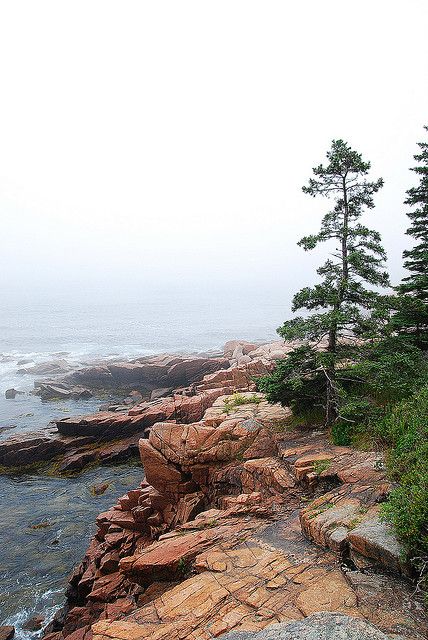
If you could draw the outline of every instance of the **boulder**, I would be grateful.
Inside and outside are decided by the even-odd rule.
[[[40,615],[35,615],[30,618],[22,625],[22,629],[33,632],[40,630],[42,628],[44,620],[44,616]]]
[[[186,469],[198,464],[215,464],[227,462],[241,458],[247,459],[276,454],[276,445],[269,431],[264,428],[262,424],[253,418],[243,420],[231,419],[224,420],[217,428],[207,425],[202,422],[185,425],[177,423],[158,423],[152,427],[149,437],[149,444],[166,458],[171,463]]]
[[[5,398],[8,399],[14,399],[17,395],[24,394],[24,392],[16,390],[17,389],[12,388],[11,389],[7,389],[5,392]]]
[[[391,640],[389,636],[364,620],[339,613],[322,612],[313,614],[304,619],[288,623],[273,624],[258,632],[246,631],[234,631],[220,636],[221,640],[334,640]],[[394,640],[400,640],[401,636],[394,635]]]
[[[359,555],[372,561],[371,563],[385,566],[392,570],[405,573],[409,571],[404,560],[405,556],[405,552],[402,546],[397,540],[392,530],[385,522],[381,521],[377,513],[370,518],[364,520],[349,532],[347,537],[350,547],[351,555],[358,567]]]

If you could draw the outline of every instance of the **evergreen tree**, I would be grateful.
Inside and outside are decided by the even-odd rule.
[[[411,338],[420,348],[427,349],[428,345],[428,143],[422,142],[418,144],[421,152],[413,156],[418,165],[412,169],[420,178],[418,185],[408,190],[405,204],[413,208],[407,214],[411,221],[411,225],[406,233],[416,240],[415,246],[411,249],[403,252],[404,266],[410,273],[397,288],[399,293],[403,294],[403,298],[398,301],[398,311],[393,320],[392,324],[402,334]],[[423,127],[428,131],[428,126]]]
[[[322,278],[321,282],[312,287],[306,287],[297,293],[293,300],[293,311],[305,309],[313,313],[307,317],[297,317],[284,323],[277,331],[285,340],[302,339],[306,343],[291,355],[292,367],[283,362],[273,374],[260,381],[259,388],[267,392],[269,399],[291,404],[295,410],[310,409],[310,405],[319,399],[321,389],[324,396],[323,408],[326,424],[331,424],[339,415],[341,388],[341,373],[345,359],[350,357],[350,344],[370,328],[370,311],[378,296],[373,289],[367,288],[367,284],[375,287],[388,285],[388,276],[384,269],[385,252],[382,247],[379,233],[358,222],[363,212],[374,207],[373,196],[383,185],[382,179],[372,182],[366,178],[371,164],[362,160],[361,156],[342,140],[334,140],[327,154],[328,164],[313,168],[313,176],[302,190],[313,197],[323,196],[333,200],[333,206],[323,217],[320,230],[317,234],[304,237],[298,244],[306,250],[311,250],[321,243],[332,241],[335,245],[330,256],[317,272]],[[324,342],[326,348],[319,352],[315,347]]]

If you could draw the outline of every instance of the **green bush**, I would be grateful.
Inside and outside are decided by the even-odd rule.
[[[393,527],[398,538],[404,545],[408,556],[418,571],[427,566],[428,558],[428,385],[407,400],[399,403],[377,424],[375,432],[390,446],[387,456],[387,465],[391,478],[398,483],[383,506],[383,516]],[[428,585],[425,580],[424,588],[428,591]]]
[[[258,391],[265,393],[269,402],[278,402],[285,406],[289,406],[297,418],[308,418],[312,419],[321,415],[324,410],[323,404],[326,387],[326,379],[324,374],[319,371],[318,354],[309,347],[304,346],[295,349],[283,360],[278,361],[273,372],[256,380]]]

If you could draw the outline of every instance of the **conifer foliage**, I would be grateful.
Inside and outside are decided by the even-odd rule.
[[[405,296],[399,301],[399,310],[393,321],[393,323],[400,333],[412,339],[419,348],[428,349],[428,142],[419,142],[420,152],[413,157],[418,165],[412,168],[419,178],[419,185],[408,189],[405,204],[412,208],[407,214],[412,222],[406,233],[416,240],[413,248],[403,252],[404,266],[409,272],[408,276],[404,278],[397,291]],[[428,131],[428,127],[426,125],[424,130]]]
[[[373,288],[388,285],[388,276],[384,268],[385,254],[379,233],[361,224],[360,219],[364,212],[374,208],[373,197],[383,185],[383,180],[370,181],[367,177],[371,164],[363,160],[361,155],[342,140],[333,140],[325,165],[321,164],[313,169],[313,176],[302,190],[312,197],[322,196],[332,202],[332,208],[323,216],[319,233],[302,238],[298,244],[306,251],[313,249],[322,243],[328,242],[333,250],[324,264],[316,270],[322,281],[312,287],[305,287],[294,296],[292,308],[294,312],[304,309],[312,313],[304,317],[297,317],[285,322],[277,331],[285,340],[302,339],[305,346],[298,348],[292,357],[293,367],[285,365],[260,381],[259,387],[267,393],[270,400],[289,404],[299,411],[302,407],[296,406],[303,397],[309,409],[312,399],[319,402],[321,388],[323,392],[323,407],[326,424],[332,424],[339,415],[341,390],[340,371],[346,350],[349,358],[349,345],[357,337],[367,331],[370,325],[370,309],[374,306],[378,295]],[[322,342],[326,342],[326,348],[321,352],[315,348]],[[312,388],[317,390],[316,396],[311,393]]]

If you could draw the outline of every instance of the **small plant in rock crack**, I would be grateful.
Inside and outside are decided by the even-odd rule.
[[[325,460],[319,460],[315,461],[313,465],[315,473],[319,475],[330,467],[331,463],[331,460],[327,459],[323,459]]]
[[[188,573],[190,568],[188,563],[185,558],[180,558],[179,563],[178,561],[177,569],[180,575],[184,576]]]
[[[243,405],[252,404],[259,404],[263,399],[255,394],[249,396],[245,396],[239,393],[235,393],[230,396],[227,396],[224,402],[225,408],[225,412],[228,414],[236,407]]]

